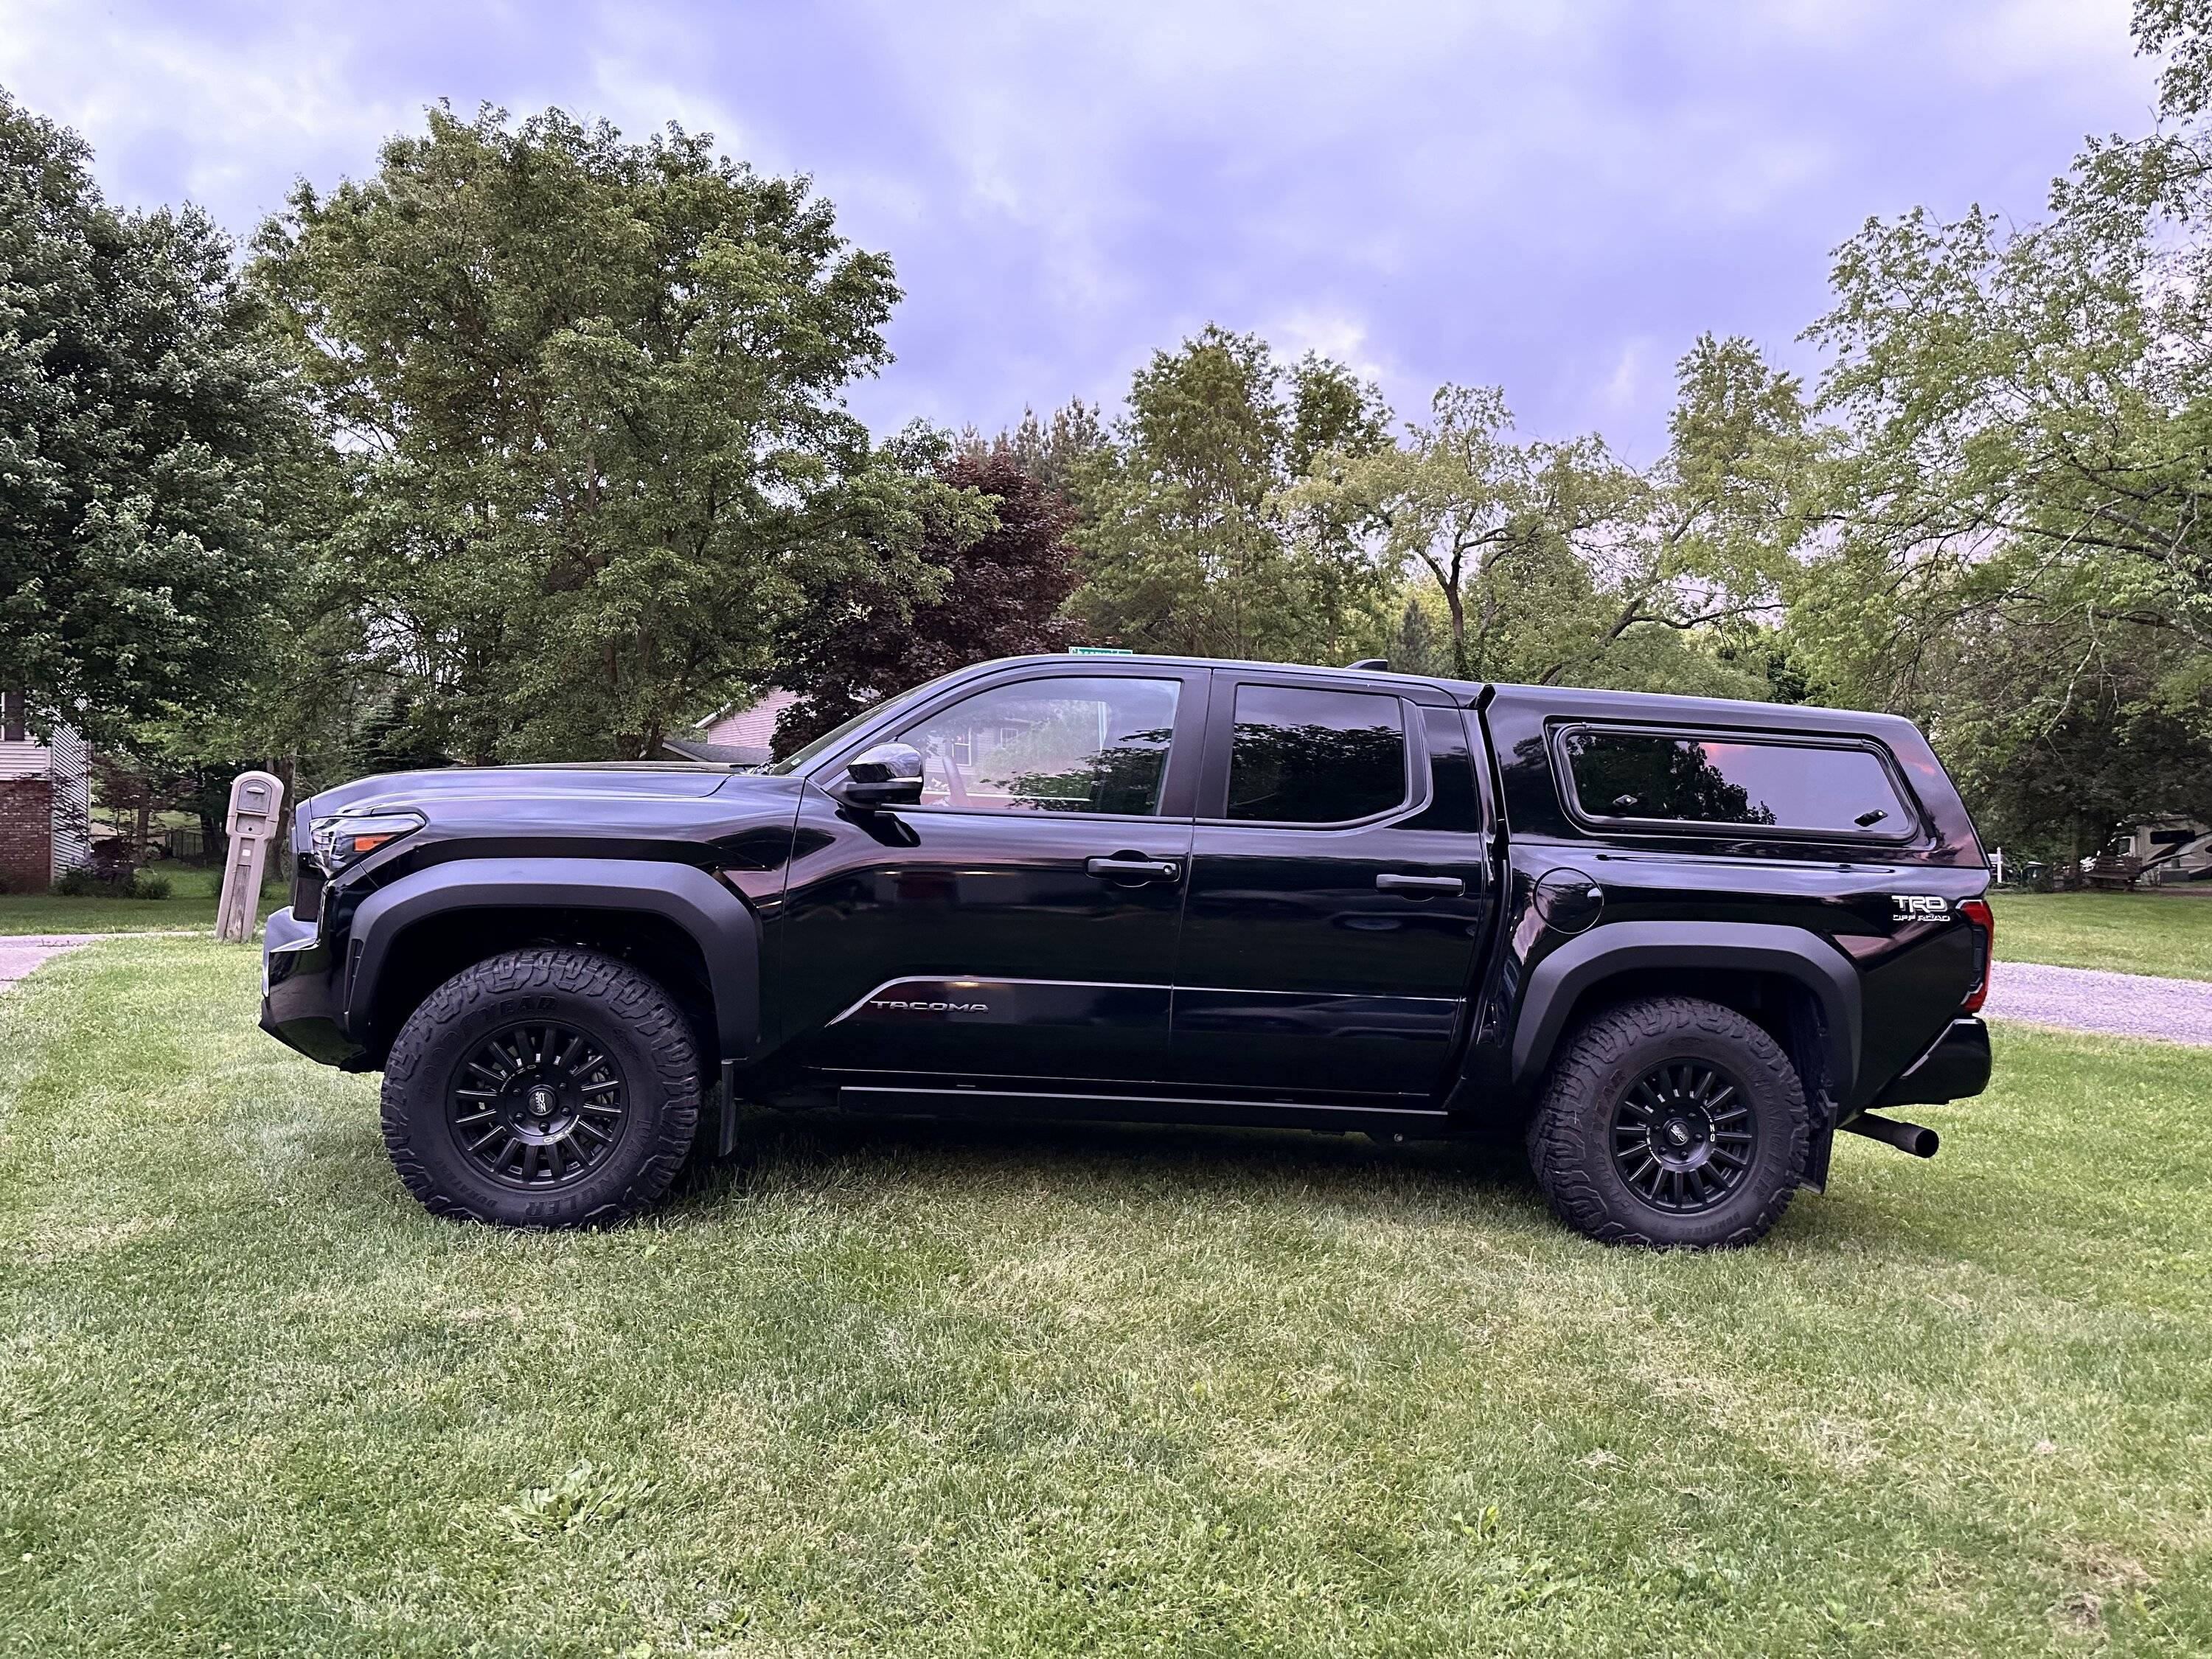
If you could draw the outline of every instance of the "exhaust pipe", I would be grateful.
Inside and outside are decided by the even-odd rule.
[[[1906,1121],[1881,1117],[1871,1113],[1864,1113],[1841,1127],[1852,1133],[1884,1142],[1917,1158],[1929,1158],[1935,1156],[1940,1146],[1940,1137],[1936,1130]]]

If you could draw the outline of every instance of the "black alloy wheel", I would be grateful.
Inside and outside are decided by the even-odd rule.
[[[1811,1119],[1802,1076],[1773,1036],[1740,1010],[1692,997],[1659,996],[1621,1003],[1595,1013],[1568,1036],[1554,1060],[1527,1135],[1532,1172],[1561,1220],[1599,1242],[1666,1249],[1729,1248],[1750,1243],[1765,1233],[1785,1212],[1806,1163]]]
[[[551,1021],[510,1026],[485,1036],[459,1063],[448,1091],[448,1115],[458,1146],[487,1174],[503,1184],[530,1189],[561,1188],[587,1176],[618,1142],[625,1128],[628,1099],[623,1072],[605,1047],[574,1026]]]
[[[1692,1215],[1716,1208],[1740,1187],[1755,1160],[1759,1126],[1740,1084],[1718,1066],[1695,1060],[1665,1063],[1644,1073],[1619,1103],[1613,1116],[1612,1155],[1624,1184],[1641,1201],[1668,1215]]]

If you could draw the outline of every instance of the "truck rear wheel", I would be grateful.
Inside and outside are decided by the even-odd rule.
[[[1788,1056],[1769,1034],[1736,1011],[1700,1000],[1669,997],[1624,1004],[1587,1022],[1568,1041],[1554,1065],[1527,1139],[1532,1170],[1557,1214],[1571,1227],[1602,1242],[1669,1249],[1731,1247],[1756,1242],[1782,1216],[1796,1188],[1807,1152],[1808,1112],[1802,1083]]]
[[[406,1021],[388,1056],[382,1094],[382,1132],[401,1180],[431,1213],[513,1226],[557,1229],[611,1224],[636,1214],[664,1195],[683,1164],[696,1129],[700,1097],[700,1058],[683,1014],[659,984],[621,961],[580,949],[535,948],[507,952],[470,967],[434,990]]]

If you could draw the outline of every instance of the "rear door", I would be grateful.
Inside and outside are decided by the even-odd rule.
[[[1179,1082],[1237,1086],[1285,1095],[1319,1091],[1425,1097],[1439,1085],[1453,1054],[1492,901],[1481,788],[1462,710],[1417,702],[1394,684],[1218,669],[1213,687],[1176,978],[1171,1058]]]

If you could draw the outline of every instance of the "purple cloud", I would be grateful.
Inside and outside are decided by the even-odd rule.
[[[1817,365],[1792,337],[1824,307],[1828,251],[1869,215],[1982,203],[2029,217],[2086,132],[2142,130],[2150,120],[2152,67],[2132,58],[2124,0],[1597,0],[1547,7],[1432,3],[1121,5],[660,3],[259,7],[222,0],[122,0],[109,7],[15,0],[0,44],[0,85],[88,137],[111,191],[131,202],[195,198],[242,234],[303,174],[320,185],[372,169],[375,143],[436,99],[604,113],[635,136],[675,118],[769,171],[811,173],[855,241],[893,254],[908,295],[891,330],[899,361],[852,402],[880,430],[914,416],[992,428],[1076,394],[1112,401],[1146,354],[1210,320],[1262,332],[1289,353],[1312,344],[1373,372],[1402,412],[1418,413],[1439,380],[1503,383],[1528,431],[1598,429],[1638,456],[1661,441],[1674,360],[1702,328],[1749,333],[1800,368]]]

